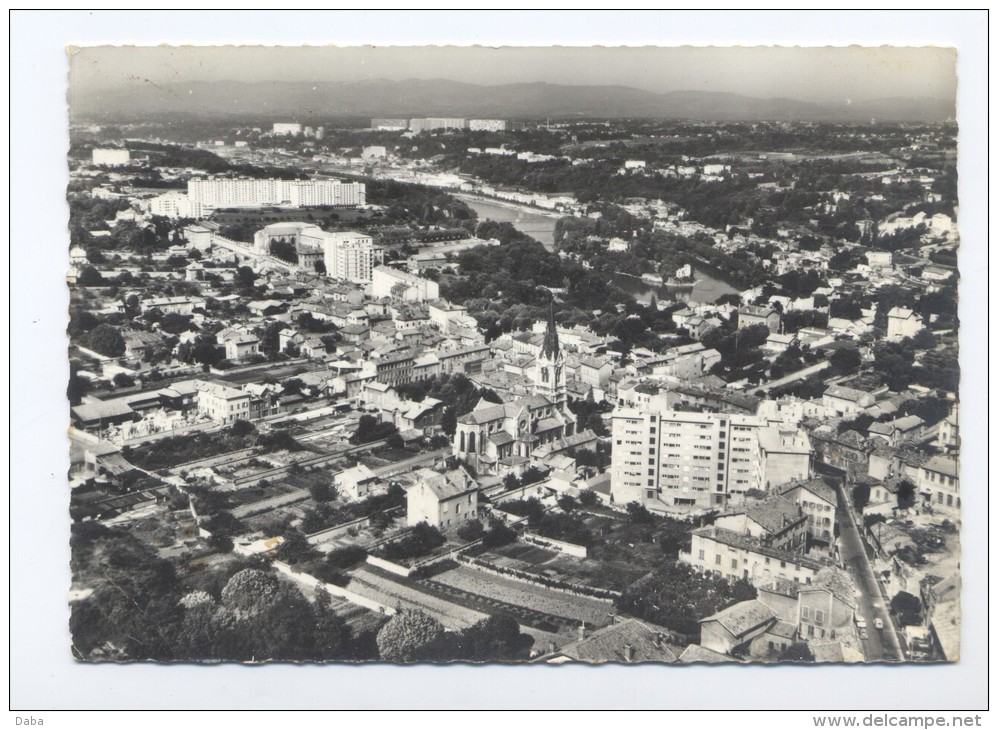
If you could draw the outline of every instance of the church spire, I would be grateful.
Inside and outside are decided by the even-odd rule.
[[[550,307],[549,318],[541,350],[541,356],[550,360],[556,360],[560,352],[559,344],[554,314],[553,300]]]

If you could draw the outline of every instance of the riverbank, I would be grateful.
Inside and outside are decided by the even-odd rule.
[[[501,223],[505,222],[510,223],[523,233],[537,240],[549,251],[555,251],[554,232],[557,222],[563,216],[550,211],[544,211],[520,204],[462,193],[449,193],[464,202],[475,211],[481,221],[488,219]]]
[[[503,207],[518,210],[522,212],[551,218],[556,221],[561,218],[566,216],[566,214],[542,208],[514,202],[503,199],[463,192],[449,192],[452,196],[469,202],[474,201]]]

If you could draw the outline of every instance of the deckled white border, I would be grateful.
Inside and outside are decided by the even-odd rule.
[[[986,555],[987,448],[985,342],[987,320],[986,131],[987,16],[956,13],[838,11],[821,13],[642,12],[391,12],[281,13],[233,12],[64,12],[14,14],[11,18],[11,132],[10,343],[14,344],[11,366],[11,707],[26,715],[47,708],[161,709],[234,708],[712,708],[861,709],[967,708],[984,706],[987,680]],[[73,664],[68,647],[66,456],[65,346],[66,174],[65,44],[187,43],[355,44],[620,45],[738,44],[839,45],[851,44],[953,45],[959,48],[961,295],[963,386],[961,413],[964,444],[964,599],[963,660],[956,666],[899,669],[849,667],[795,668],[643,667],[394,668],[390,667],[231,667],[84,666]]]

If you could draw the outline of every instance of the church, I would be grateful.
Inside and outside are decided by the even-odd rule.
[[[578,433],[576,418],[567,405],[565,359],[559,344],[552,308],[541,350],[535,361],[533,394],[498,404],[481,399],[472,411],[459,417],[453,443],[453,455],[467,462],[480,474],[520,474],[534,462],[541,462],[549,456],[583,447],[595,448],[596,435],[588,429]]]

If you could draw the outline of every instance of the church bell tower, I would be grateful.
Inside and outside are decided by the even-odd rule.
[[[546,397],[554,403],[561,409],[566,405],[567,398],[564,356],[560,348],[554,316],[553,302],[552,304],[541,350],[536,360],[535,392]]]

